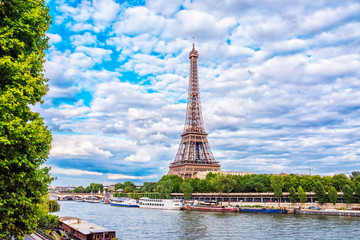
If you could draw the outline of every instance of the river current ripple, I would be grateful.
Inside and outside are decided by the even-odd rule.
[[[335,216],[318,216],[314,215],[310,216],[288,214],[286,215],[281,214],[227,213],[199,212],[179,211],[133,208],[117,207],[96,203],[90,203],[70,201],[59,201],[61,209],[56,215],[61,216],[70,216],[79,218],[116,231],[116,238],[121,239],[189,239],[360,239],[360,218],[355,217]]]

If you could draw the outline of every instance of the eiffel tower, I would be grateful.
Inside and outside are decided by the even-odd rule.
[[[198,53],[195,49],[195,45],[193,42],[193,48],[190,52],[189,56],[190,62],[190,70],[188,94],[187,109],[184,130],[181,136],[181,140],[180,145],[174,160],[170,165],[168,175],[178,175],[185,179],[196,176],[197,172],[210,171],[215,172],[220,171],[220,165],[218,161],[216,161],[210,147],[205,129],[202,115],[199,85],[197,66]]]

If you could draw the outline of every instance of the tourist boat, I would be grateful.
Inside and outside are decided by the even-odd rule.
[[[110,199],[110,205],[112,206],[129,207],[139,207],[139,204],[137,200],[129,198],[119,198],[115,197]]]
[[[85,199],[84,197],[84,202],[91,203],[100,203],[100,200],[96,197],[86,197]]]
[[[165,210],[180,210],[180,209],[182,205],[181,200],[177,199],[152,199],[145,197],[143,197],[139,199],[139,207],[142,208],[162,209]]]
[[[77,197],[75,200],[75,201],[80,202],[84,202],[84,199],[80,197]]]
[[[100,203],[105,204],[110,204],[110,200],[108,199],[102,199],[101,198]]]
[[[275,209],[277,208],[271,209],[273,208],[250,208],[252,207],[246,208],[241,208],[240,206],[239,211],[239,212],[243,212],[260,213],[282,213],[286,214],[287,213],[287,209],[283,208]]]

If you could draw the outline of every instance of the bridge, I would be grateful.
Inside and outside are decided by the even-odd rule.
[[[84,198],[93,196],[94,197],[102,198],[102,199],[106,197],[101,193],[81,193],[49,193],[50,198],[55,198],[58,200],[75,200],[78,198]]]

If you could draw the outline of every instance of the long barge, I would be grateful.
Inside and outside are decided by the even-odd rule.
[[[190,205],[186,205],[182,207],[181,210],[198,211],[216,212],[236,212],[236,208],[232,207],[218,206],[211,206],[207,205],[203,206],[200,205],[196,206]]]
[[[278,209],[274,208],[275,209],[269,208],[244,208],[240,207],[238,210],[239,212],[256,213],[279,213],[286,214],[288,212],[287,209],[283,208]]]
[[[350,210],[341,210],[329,209],[321,210],[305,209],[295,208],[294,210],[294,214],[316,215],[320,215],[339,216],[351,216],[360,217],[360,211]]]

